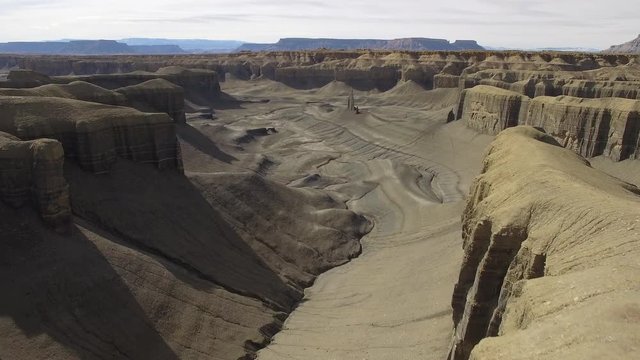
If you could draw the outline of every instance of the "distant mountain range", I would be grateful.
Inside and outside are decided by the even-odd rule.
[[[233,40],[217,40],[195,39],[174,39],[152,38],[126,38],[118,41],[133,46],[150,46],[175,45],[187,52],[194,53],[217,52],[231,52],[241,46],[245,42]]]
[[[371,39],[342,39],[320,38],[315,39],[309,38],[284,38],[275,43],[271,44],[251,43],[246,43],[237,48],[236,51],[287,51],[325,49],[331,49],[354,50],[359,49],[382,50],[413,50],[417,51],[424,50],[448,50],[452,51],[459,50],[485,50],[473,40],[457,40],[452,43],[444,39],[416,38],[405,38],[389,40]]]
[[[235,40],[179,39],[149,38],[128,38],[120,40],[82,40],[66,39],[58,41],[24,42],[14,42],[0,43],[0,53],[27,54],[91,55],[138,54],[186,54],[209,53],[225,53],[247,51],[289,51],[322,49],[343,50],[355,50],[359,49],[380,50],[444,51],[486,50],[551,51],[578,52],[599,52],[601,49],[576,47],[532,48],[483,47],[473,40],[457,40],[453,42],[443,39],[419,38],[404,38],[388,40],[376,39],[295,38],[283,38],[275,43],[247,43]],[[624,44],[612,46],[602,52],[609,53],[633,53],[640,54],[640,36]]]
[[[59,41],[25,42],[14,42],[0,43],[0,53],[27,54],[91,55],[126,54],[177,54],[200,53],[225,53],[237,51],[284,51],[324,49],[345,50],[365,49],[380,50],[485,50],[474,40],[459,40],[452,42],[442,39],[416,38],[406,38],[389,40],[369,39],[321,39],[299,38],[284,38],[273,44],[255,44],[232,40],[175,39],[129,38],[120,40],[79,40],[67,39]]]
[[[557,47],[535,48],[523,48],[501,47],[497,47],[485,46],[486,50],[503,51],[522,51],[541,52],[545,51],[558,52],[581,52],[590,53],[599,52],[602,50],[597,48],[575,47]]]
[[[635,39],[630,41],[619,45],[615,45],[604,51],[604,52],[609,53],[623,53],[640,54],[640,35]]]
[[[0,43],[0,53],[29,54],[90,55],[129,54],[176,54],[199,53],[220,53],[231,52],[244,43],[240,41],[208,40],[191,39],[187,40],[175,39],[155,39],[134,38],[119,40],[71,40],[32,42],[14,42]]]
[[[122,54],[168,54],[185,53],[185,51],[176,45],[139,45],[131,46],[124,43],[111,40],[73,40],[71,41],[56,41],[34,42],[16,42],[0,43],[0,53],[30,54],[93,55]]]

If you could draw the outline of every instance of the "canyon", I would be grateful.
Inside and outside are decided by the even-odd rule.
[[[60,56],[0,54],[0,287],[0,358],[67,359],[129,358],[134,359],[532,359],[635,358],[639,341],[640,174],[640,58],[635,55],[504,51],[410,51],[390,49],[378,51],[352,50],[269,51],[212,55]],[[359,111],[349,108],[352,98]]]

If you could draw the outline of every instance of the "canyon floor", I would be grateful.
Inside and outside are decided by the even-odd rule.
[[[585,54],[288,52],[213,56],[77,59],[0,56],[0,69],[12,70],[0,80],[0,321],[0,358],[8,359],[389,359],[534,359],[634,358],[640,334],[639,236],[640,172],[640,69],[636,57]],[[348,110],[351,94],[360,112]]]
[[[471,179],[479,172],[484,149],[492,138],[466,128],[462,122],[447,123],[448,114],[457,102],[457,89],[425,90],[415,83],[405,82],[386,92],[355,92],[354,97],[362,113],[356,114],[346,109],[350,88],[338,81],[315,90],[297,90],[269,80],[239,81],[231,80],[221,84],[223,91],[244,102],[216,112],[216,120],[191,118],[188,125],[207,135],[220,149],[219,159],[222,153],[237,159],[229,164],[220,161],[211,168],[210,156],[199,150],[195,142],[182,141],[186,175],[191,168],[203,172],[256,171],[275,181],[291,186],[320,188],[346,203],[349,209],[364,215],[374,223],[374,229],[362,239],[362,254],[348,263],[323,273],[311,288],[305,289],[305,296],[268,347],[258,353],[258,359],[441,359],[446,357],[451,337],[451,295],[462,257],[460,216]],[[269,132],[250,131],[263,128]]]

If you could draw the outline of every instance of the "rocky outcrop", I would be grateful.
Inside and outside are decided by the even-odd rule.
[[[184,88],[161,78],[157,78],[142,83],[113,90],[109,90],[84,81],[75,81],[68,84],[50,84],[32,88],[21,88],[17,89],[9,88],[0,88],[0,96],[22,96],[55,97],[80,100],[104,104],[132,107],[144,112],[165,112],[180,124],[185,122],[185,113]]]
[[[481,132],[494,135],[506,128],[518,125],[530,125],[544,129],[565,147],[573,150],[586,157],[604,155],[616,161],[639,158],[640,154],[640,100],[610,98],[588,99],[565,96],[552,97],[541,96],[531,99],[518,93],[484,85],[479,85],[462,91],[458,107],[457,118],[463,120],[468,126]]]
[[[434,89],[443,88],[459,88],[460,76],[445,74],[436,74],[433,78]]]
[[[0,130],[15,135],[24,140],[32,140],[42,138],[52,138],[61,142],[66,156],[75,160],[83,169],[96,173],[107,173],[119,157],[129,159],[137,162],[154,164],[159,169],[181,169],[181,158],[173,121],[168,115],[155,113],[149,114],[140,112],[133,109],[59,98],[35,97],[8,97],[0,96]]]
[[[460,84],[461,89],[469,88],[479,85],[487,85],[501,88],[516,92],[529,97],[566,95],[587,98],[594,98],[617,97],[636,99],[640,96],[638,89],[640,85],[640,81],[635,80],[629,81],[607,79],[607,71],[600,77],[593,73],[581,72],[519,71],[508,71],[492,69],[462,76],[464,80]]]
[[[640,255],[640,239],[637,232],[639,218],[640,190],[591,168],[583,158],[562,147],[550,136],[529,127],[517,127],[503,131],[491,145],[484,161],[482,173],[474,180],[463,216],[464,258],[452,300],[455,329],[449,359],[503,359],[634,358],[636,345],[640,340],[637,318],[640,277],[637,260]]]
[[[520,93],[529,97],[544,96],[571,95],[563,91],[563,86],[571,80],[582,80],[596,82],[593,90],[577,91],[594,97],[617,96],[634,97],[633,87],[640,78],[637,57],[627,55],[544,52],[434,51],[413,51],[387,50],[378,51],[352,50],[347,51],[327,50],[308,51],[272,51],[256,53],[247,52],[231,54],[168,56],[125,56],[81,57],[0,55],[0,68],[20,68],[36,70],[48,75],[88,75],[139,72],[154,72],[168,66],[215,71],[223,82],[227,73],[241,79],[263,77],[280,81],[299,88],[321,87],[338,78],[347,83],[353,83],[361,89],[388,89],[400,79],[415,81],[427,89],[442,87],[452,87],[455,79],[450,76],[460,76],[460,87],[466,88],[481,84],[495,86]],[[153,79],[152,77],[113,84],[114,78],[97,78],[94,83],[112,89],[136,84]],[[606,82],[629,82],[623,88],[610,90]]]
[[[66,232],[70,223],[71,212],[70,208],[68,186],[63,175],[64,152],[62,146],[58,141],[50,139],[40,139],[29,141],[22,141],[16,137],[0,131],[0,197],[4,203],[16,209],[30,203],[36,209],[45,223],[61,232]]]
[[[217,75],[214,71],[199,69],[189,69],[173,66],[162,68],[155,72],[151,72],[137,71],[125,73],[111,74],[102,74],[78,76],[64,76],[53,78],[55,82],[67,83],[80,80],[86,82],[94,84],[103,88],[112,90],[141,84],[151,80],[162,79],[183,88],[184,96],[194,103],[201,105],[207,105],[218,99],[221,93]],[[151,84],[159,85],[159,82],[149,83]],[[149,89],[149,84],[143,86]],[[162,88],[169,88],[163,85]]]
[[[640,34],[636,39],[619,45],[613,45],[608,49],[603,52],[607,53],[625,53],[640,54]]]
[[[177,123],[186,123],[185,113],[184,92],[183,88],[163,79],[153,79],[140,84],[117,89],[116,92],[122,94],[127,100],[127,104],[141,111],[148,112],[163,112],[168,114]]]
[[[205,103],[209,103],[220,95],[220,88],[219,79],[215,71],[193,68],[188,68],[177,66],[170,66],[159,69],[156,73],[158,77],[169,81],[183,88],[186,96],[196,102]]]
[[[363,90],[378,89],[382,91],[388,90],[395,86],[400,79],[401,75],[397,68],[385,67],[351,68],[337,69],[317,66],[304,68],[296,67],[275,68],[273,81],[274,80],[295,88],[306,89],[322,87],[334,81],[341,81],[357,89]]]
[[[630,158],[638,158],[640,149],[640,101],[614,98],[589,99],[561,96],[559,97],[538,97],[531,100],[528,108],[526,117],[522,117],[520,123],[542,128],[557,140],[561,145],[574,151],[586,157],[592,157],[604,155],[618,161]]]
[[[48,84],[33,88],[21,88],[17,89],[9,88],[0,88],[0,96],[26,96],[49,97],[53,97],[73,99],[111,105],[126,106],[127,100],[124,95],[83,81],[75,81],[68,84]]]
[[[614,97],[632,99],[640,99],[640,82],[634,81],[604,81],[582,80],[568,80],[570,81],[554,82],[552,85],[554,90],[552,94],[548,94],[548,91],[540,95],[558,95],[558,87],[562,95],[585,98],[609,98]]]
[[[35,71],[23,69],[19,69],[17,70],[11,70],[6,76],[6,78],[0,81],[0,88],[30,88],[52,83],[51,77]]]
[[[527,108],[528,98],[517,93],[489,86],[480,85],[470,89],[464,90],[461,95],[458,113],[458,118],[463,120],[469,127],[477,130],[483,133],[495,135],[504,129],[508,127],[516,126],[521,115],[521,110]]]

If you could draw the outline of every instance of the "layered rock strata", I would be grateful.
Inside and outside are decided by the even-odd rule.
[[[640,190],[594,169],[580,156],[562,147],[550,136],[532,128],[521,126],[503,131],[491,145],[485,158],[482,173],[474,180],[463,216],[464,258],[452,300],[455,329],[449,359],[535,359],[634,358],[640,337],[640,327],[636,321],[640,308],[637,300],[640,296],[640,269],[636,261],[640,253],[640,239],[637,228],[640,221]]]
[[[459,83],[463,89],[481,84],[496,86],[532,97],[566,95],[597,97],[611,96],[637,98],[637,86],[640,76],[637,56],[601,54],[538,52],[442,51],[438,52],[420,51],[349,51],[320,50],[316,51],[274,51],[270,52],[208,55],[160,56],[114,56],[92,57],[34,56],[0,55],[0,68],[19,68],[36,70],[48,75],[88,75],[138,72],[139,75],[174,66],[192,69],[203,69],[215,71],[222,82],[228,73],[241,80],[261,77],[283,82],[301,88],[322,86],[334,80],[342,81],[362,89],[387,89],[402,80],[413,80],[428,89],[442,87],[454,87],[455,77],[460,76]],[[99,75],[96,80],[108,87],[105,82],[112,81]],[[120,82],[115,88],[134,84]],[[582,80],[586,83],[570,83],[574,80]],[[135,83],[151,80],[146,78]]]
[[[475,129],[483,133],[495,135],[506,128],[518,125],[518,121],[521,116],[521,110],[527,108],[529,98],[510,91],[488,86],[480,85],[470,89],[464,90],[462,93],[458,112],[458,116],[471,128]]]
[[[0,197],[4,203],[16,209],[30,203],[36,209],[45,223],[59,231],[63,232],[68,229],[71,213],[69,199],[69,189],[63,175],[64,152],[62,146],[58,141],[50,139],[40,139],[29,141],[22,141],[16,137],[0,131]]]
[[[35,97],[10,97],[0,96],[0,130],[17,136],[22,139],[29,140],[41,138],[52,138],[61,142],[66,156],[75,159],[83,169],[96,173],[107,173],[118,157],[129,159],[137,162],[154,164],[158,169],[182,169],[179,147],[175,133],[175,126],[171,118],[165,114],[153,113],[142,113],[133,109],[59,98]]]
[[[470,127],[487,134],[496,134],[505,128],[519,125],[530,125],[543,128],[565,147],[569,148],[586,157],[604,155],[616,161],[638,158],[640,150],[640,100],[616,98],[587,99],[565,96],[552,97],[542,96],[531,99],[523,95],[498,88],[484,85],[479,85],[473,88],[464,90],[461,94],[457,118],[463,120]]]
[[[168,114],[177,123],[186,123],[185,112],[184,92],[183,88],[163,79],[153,79],[140,84],[117,89],[116,91],[126,97],[128,105],[145,112],[163,112]]]
[[[604,155],[616,161],[627,159],[636,159],[640,154],[640,101],[616,98],[589,99],[562,96],[558,97],[538,97],[531,100],[525,116],[521,118],[520,123],[542,128],[557,140],[561,145],[574,151],[586,157],[592,157]]]
[[[111,105],[123,106],[127,105],[127,100],[124,95],[83,81],[75,81],[68,84],[49,84],[40,86],[33,88],[0,88],[0,96],[28,96],[51,97],[55,97],[80,100]]]

